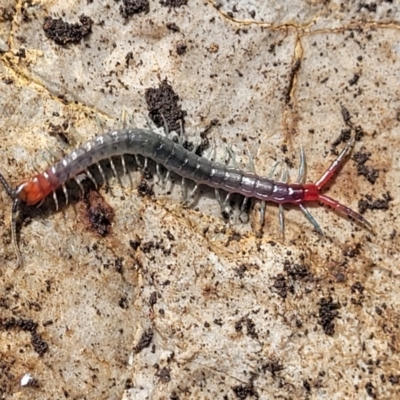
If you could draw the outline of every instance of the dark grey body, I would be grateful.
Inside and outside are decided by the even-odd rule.
[[[149,159],[184,178],[190,179],[196,183],[219,189],[232,193],[238,193],[246,197],[278,203],[299,203],[303,200],[304,194],[303,186],[299,184],[291,184],[280,182],[235,168],[229,167],[220,163],[211,161],[187,150],[179,144],[166,137],[157,134],[150,130],[133,128],[109,132],[90,140],[48,169],[61,185],[70,179],[83,172],[92,165],[104,160],[117,156],[122,156],[126,154],[140,155]]]

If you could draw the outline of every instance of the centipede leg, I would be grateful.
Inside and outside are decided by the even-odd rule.
[[[265,221],[266,207],[266,203],[265,201],[261,201],[260,204],[260,228],[262,231],[262,227],[264,226]]]
[[[277,168],[281,163],[281,161],[276,161],[272,167],[268,176],[271,180],[273,178],[273,174],[274,175]]]
[[[59,210],[59,206],[58,199],[56,193],[56,191],[53,191],[53,199],[55,204],[56,210],[57,211]]]
[[[123,185],[120,177],[118,173],[117,172],[115,165],[112,158],[109,158],[110,165],[113,173],[114,177],[117,178],[118,182],[121,187],[123,187]]]
[[[180,134],[178,142],[181,145],[183,145],[185,139],[186,139],[184,130],[183,126],[183,122],[181,118],[179,121],[180,129]]]
[[[282,240],[284,240],[285,223],[284,214],[284,208],[282,204],[279,204],[279,219],[280,231],[282,236]],[[280,178],[281,182],[288,183],[289,178],[288,173],[288,169],[286,164],[283,164],[283,167],[281,172],[281,176]]]
[[[108,187],[108,181],[106,177],[103,169],[100,163],[96,163],[96,165],[98,169],[100,174],[103,181],[103,183],[107,184]]]
[[[353,219],[373,233],[374,233],[373,227],[362,215],[354,211],[348,207],[329,197],[325,195],[320,194],[318,200],[334,209],[336,211]]]
[[[248,158],[248,168],[252,173],[256,173],[255,168],[254,160],[253,156],[250,151],[248,147],[246,145],[246,150]]]
[[[196,184],[195,185],[189,195],[188,200],[188,205],[191,206],[189,205],[193,204],[197,190],[199,186],[200,185]]]
[[[160,166],[157,162],[156,167],[156,173],[159,181],[162,181],[162,176]]]
[[[81,177],[79,175],[74,178],[74,179],[78,186],[80,190],[81,199],[84,195],[85,191],[83,186],[81,182]]]
[[[304,183],[306,176],[306,159],[303,147],[301,147],[300,150],[300,161],[297,179],[296,178],[296,183]]]
[[[69,198],[67,189],[65,185],[63,183],[62,188],[65,198],[66,205],[68,205],[69,201]]]
[[[151,130],[154,130],[152,129],[157,128],[153,121],[145,114],[142,116],[144,116],[146,123],[147,128]]]
[[[127,171],[125,158],[123,154],[121,157],[121,162],[124,175],[128,175],[129,182],[130,184],[130,188],[133,189],[133,183],[132,178],[130,172],[131,171]]]
[[[231,146],[232,145],[227,145],[226,148],[227,154],[228,152],[229,160],[232,160],[233,164],[235,168],[239,169],[239,166],[236,159],[236,156]]]
[[[308,220],[314,227],[317,232],[322,236],[324,236],[323,232],[318,223],[313,216],[309,211],[303,204],[299,204],[299,207],[300,209]]]
[[[164,190],[166,186],[168,181],[169,181],[170,177],[170,175],[171,171],[169,170],[168,170],[163,180],[162,181],[162,187]]]
[[[351,139],[332,163],[330,166],[318,180],[315,184],[319,190],[320,189],[335,175],[335,174],[343,163],[348,153],[352,148],[354,144],[354,138],[351,138]]]
[[[142,168],[143,166],[139,158],[138,154],[134,154],[134,156],[136,163],[139,168]]]
[[[241,203],[239,218],[242,223],[247,223],[249,220],[249,214],[247,208],[248,201],[249,199],[248,197],[244,197],[242,204]]]
[[[98,186],[97,182],[94,177],[89,170],[86,170],[85,173],[89,178],[93,184],[96,190],[98,190]]]
[[[163,113],[160,113],[161,117],[163,121],[163,126],[165,135],[168,139],[170,136],[170,132],[167,121],[166,120]]]
[[[228,192],[223,202],[223,203],[225,206],[229,204],[228,203],[231,197],[231,193],[229,192]]]
[[[188,201],[188,193],[187,189],[186,180],[183,176],[181,180],[182,199],[183,203],[185,203],[185,205]]]
[[[214,193],[215,191],[215,196],[221,208],[221,210],[223,210],[223,206],[221,198],[219,189],[215,188]]]
[[[249,199],[248,197],[244,197],[243,201],[240,208],[241,211],[244,212],[247,206],[247,204]]]

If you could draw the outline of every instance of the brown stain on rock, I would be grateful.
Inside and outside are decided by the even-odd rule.
[[[79,207],[79,212],[83,223],[87,229],[101,237],[105,237],[111,233],[113,220],[115,215],[113,208],[107,203],[105,201],[98,192],[92,190],[85,194],[85,196]]]

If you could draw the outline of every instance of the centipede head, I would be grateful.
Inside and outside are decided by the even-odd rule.
[[[18,245],[17,236],[17,215],[21,201],[18,195],[19,186],[15,189],[11,187],[1,173],[0,175],[0,183],[2,184],[6,191],[13,201],[12,208],[12,217],[11,228],[12,240],[17,257],[17,267],[22,264],[22,256]]]

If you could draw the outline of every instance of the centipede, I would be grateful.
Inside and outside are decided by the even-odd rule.
[[[289,182],[286,172],[279,180],[274,179],[272,174],[265,176],[257,174],[254,169],[246,170],[219,162],[213,158],[198,155],[195,150],[184,147],[182,142],[170,137],[168,132],[163,135],[150,128],[134,128],[113,130],[95,137],[74,150],[49,167],[44,171],[24,180],[15,187],[11,186],[1,173],[0,181],[8,195],[12,199],[11,236],[17,259],[17,266],[22,265],[22,255],[17,238],[17,215],[22,203],[28,206],[39,206],[48,196],[52,195],[57,211],[59,207],[58,192],[62,191],[67,205],[69,200],[66,183],[74,179],[83,192],[82,176],[91,181],[98,190],[100,177],[104,184],[107,180],[103,163],[108,162],[114,175],[119,178],[115,163],[119,158],[123,173],[127,173],[126,155],[134,156],[138,165],[146,168],[148,158],[154,162],[158,172],[161,165],[166,171],[165,180],[172,173],[180,176],[183,185],[187,179],[195,184],[188,198],[192,198],[201,184],[215,190],[217,198],[221,205],[226,204],[231,195],[236,194],[243,196],[243,205],[250,199],[261,202],[261,221],[265,216],[265,208],[267,203],[279,204],[279,215],[281,231],[284,227],[283,213],[285,204],[295,205],[299,208],[318,233],[323,236],[323,231],[308,209],[306,204],[315,203],[322,204],[351,219],[373,233],[373,226],[360,214],[323,193],[323,189],[338,171],[354,146],[355,140],[351,138],[318,180],[313,183],[306,183],[306,158],[303,148],[300,152],[300,160],[297,179],[293,182]],[[91,168],[97,168],[99,177],[96,179],[94,172]],[[227,196],[221,201],[221,192]]]

